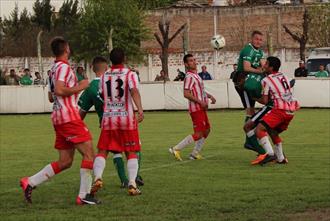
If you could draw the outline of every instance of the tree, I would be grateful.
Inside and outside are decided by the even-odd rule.
[[[158,25],[160,33],[161,33],[161,38],[158,33],[154,33],[154,36],[161,47],[161,53],[160,57],[162,65],[162,68],[168,76],[168,65],[169,47],[172,42],[186,27],[186,23],[182,25],[179,29],[176,30],[174,34],[170,37],[170,21],[165,15],[163,19],[159,21]]]
[[[137,0],[138,6],[143,9],[147,10],[151,10],[152,9],[164,7],[168,6],[177,2],[179,0]]]
[[[308,7],[308,12],[310,19],[308,34],[309,34],[309,43],[317,47],[329,47],[330,45],[330,4],[323,4],[319,5],[313,5]]]
[[[300,33],[293,32],[293,31],[289,29],[286,25],[283,25],[283,27],[286,33],[287,33],[291,36],[293,40],[299,43],[300,47],[300,59],[304,61],[305,61],[305,55],[306,45],[309,39],[309,34],[308,36],[309,30],[309,28],[310,18],[308,14],[308,12],[305,8],[303,16],[302,28],[302,32]]]
[[[78,60],[90,61],[95,55],[102,55],[108,57],[109,53],[109,43],[113,42],[113,46],[123,48],[131,61],[141,61],[143,57],[143,52],[140,47],[140,42],[146,38],[148,31],[144,24],[144,13],[138,6],[135,0],[127,0],[123,1],[119,0],[86,0],[84,7],[85,11],[82,13],[81,18],[72,36],[72,45],[74,52],[73,56]],[[111,29],[113,33],[111,37]]]

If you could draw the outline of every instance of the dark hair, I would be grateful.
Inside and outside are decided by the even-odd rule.
[[[94,56],[92,63],[93,67],[93,71],[95,72],[99,71],[99,67],[96,65],[103,63],[107,63],[107,61],[104,57],[100,56],[96,56],[95,58]]]
[[[14,69],[10,69],[10,72],[15,72],[15,70]]]
[[[254,30],[251,35],[253,37],[256,35],[263,35],[260,31],[256,30]]]
[[[29,68],[25,68],[24,71],[30,71]]]
[[[63,55],[63,54],[68,43],[63,37],[55,37],[51,42],[51,48],[54,55],[55,56],[59,56]]]
[[[35,72],[35,75],[40,74],[39,72]]]
[[[273,69],[273,71],[279,71],[281,64],[281,63],[280,59],[276,57],[271,56],[267,58],[268,63],[269,67],[272,67]]]
[[[325,67],[325,65],[323,64],[318,65],[321,66]]]
[[[183,59],[184,63],[187,63],[188,62],[188,58],[193,57],[193,55],[191,54],[186,54]]]
[[[125,53],[123,49],[121,48],[115,48],[111,51],[110,56],[110,60],[114,66],[115,65],[122,64],[124,61],[125,57]]]

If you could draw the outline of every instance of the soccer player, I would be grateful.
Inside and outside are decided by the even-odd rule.
[[[79,194],[76,199],[77,205],[88,204],[97,204],[99,203],[90,193],[92,181],[92,174],[94,154],[92,147],[91,134],[79,116],[77,101],[78,93],[88,87],[88,80],[83,80],[78,83],[76,76],[70,67],[68,61],[70,53],[70,48],[67,41],[60,37],[55,37],[51,43],[51,48],[56,59],[51,70],[48,98],[50,102],[53,102],[53,111],[51,116],[56,135],[55,147],[59,153],[59,160],[46,165],[43,169],[34,175],[29,177],[25,177],[20,180],[20,184],[23,190],[25,199],[28,203],[32,203],[32,190],[39,185],[64,170],[70,167],[73,161],[75,150],[76,148],[81,153],[83,158],[81,163],[80,174],[80,187]]]
[[[271,99],[273,102],[273,108],[264,116],[262,118],[256,129],[256,134],[262,147],[265,149],[266,153],[259,156],[252,164],[261,164],[261,165],[276,159],[278,163],[284,164],[288,162],[287,158],[284,156],[282,146],[282,141],[279,134],[287,129],[289,124],[294,116],[294,112],[299,109],[299,104],[297,100],[295,100],[292,94],[290,83],[287,77],[278,71],[281,65],[280,60],[276,57],[268,57],[265,66],[267,76],[262,81],[262,86],[263,90],[262,97],[257,101],[263,104],[267,104]],[[268,138],[267,133],[268,131],[275,148],[275,152],[273,149]]]
[[[106,158],[109,152],[116,154],[124,152],[127,156],[128,184],[128,194],[133,196],[141,194],[141,191],[137,188],[136,179],[138,171],[138,153],[141,149],[138,131],[138,122],[142,122],[144,117],[140,94],[138,88],[139,84],[137,74],[129,69],[124,67],[125,55],[124,51],[119,48],[114,48],[110,54],[110,59],[112,63],[112,67],[100,77],[100,90],[104,103],[104,111],[101,126],[102,130],[98,143],[98,154],[94,161],[94,172],[95,178],[92,190],[93,195],[103,186],[102,176],[106,162]],[[136,119],[133,106],[133,101],[136,106],[138,114]]]
[[[205,140],[208,136],[210,131],[210,126],[207,114],[208,104],[208,99],[210,99],[212,104],[216,103],[216,99],[205,91],[203,81],[197,73],[197,64],[195,59],[192,54],[185,55],[183,60],[184,64],[187,69],[186,76],[184,80],[184,96],[189,102],[189,110],[193,123],[194,133],[186,137],[179,143],[175,146],[170,148],[169,150],[174,156],[177,160],[182,161],[182,159],[180,155],[180,151],[190,144],[195,142],[195,146],[192,152],[189,157],[191,160],[202,159],[202,157],[200,153],[204,144]]]
[[[85,90],[79,98],[78,104],[80,108],[79,113],[82,119],[84,119],[91,107],[95,107],[96,112],[99,118],[99,122],[101,123],[103,114],[103,100],[99,93],[99,89],[100,77],[107,71],[108,67],[107,60],[102,57],[98,56],[93,59],[92,63],[92,67],[95,74],[96,74],[96,78],[95,78],[90,82],[90,86]],[[121,182],[121,188],[128,187],[128,179],[125,172],[125,168],[121,153],[116,153],[113,157],[113,162],[114,164]],[[144,184],[142,177],[138,174],[136,181],[139,186],[145,185]],[[140,165],[141,156],[140,152],[138,152],[139,160],[139,169]]]
[[[262,33],[258,31],[254,31],[251,36],[251,43],[247,44],[240,52],[238,62],[238,66],[237,73],[234,77],[235,88],[240,96],[242,103],[246,111],[245,123],[255,114],[255,102],[254,98],[261,98],[257,96],[259,96],[261,92],[261,81],[264,77],[263,73],[264,71],[262,67],[265,64],[264,53],[261,48],[263,41],[263,37]],[[255,151],[259,154],[263,154],[266,152],[258,145],[258,143],[254,135],[250,137],[247,135],[244,147],[251,150]]]

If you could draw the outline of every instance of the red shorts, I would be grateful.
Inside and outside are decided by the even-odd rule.
[[[277,109],[273,109],[267,113],[262,119],[263,122],[270,128],[280,133],[281,132],[285,131],[287,129],[290,122],[293,118],[294,117],[293,113],[288,112],[288,111]]]
[[[75,120],[77,121],[73,121],[58,125],[54,125],[54,128],[56,133],[55,148],[58,149],[68,149],[73,148],[74,144],[82,143],[88,141],[92,139],[91,135],[88,129],[82,120]]]
[[[210,125],[206,111],[198,111],[190,113],[192,121],[193,121],[193,126],[194,132],[202,132],[206,130],[210,129]]]
[[[107,150],[113,152],[136,152],[140,151],[141,147],[140,142],[138,130],[102,130],[99,139],[98,143],[97,148],[103,150]]]

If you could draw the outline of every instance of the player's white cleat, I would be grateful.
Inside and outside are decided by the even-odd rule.
[[[203,159],[202,155],[198,154],[194,155],[195,154],[190,154],[189,159],[192,160],[199,160]]]
[[[169,152],[175,156],[173,157],[177,158],[175,159],[179,161],[183,161],[180,155],[180,151],[172,149],[174,148],[172,146],[170,149],[169,147]]]

